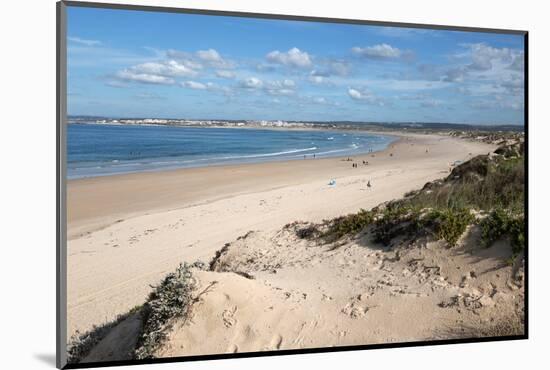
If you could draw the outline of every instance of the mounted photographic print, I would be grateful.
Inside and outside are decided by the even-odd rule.
[[[67,368],[319,352],[526,338],[527,214],[527,32],[321,18],[76,2],[58,2],[58,367]]]

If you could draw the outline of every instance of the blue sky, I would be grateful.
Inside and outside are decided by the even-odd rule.
[[[294,120],[333,120],[407,122],[415,121],[484,124],[523,124],[524,109],[523,36],[512,35],[275,20],[69,7],[68,12],[68,111],[70,115],[93,115],[117,117],[155,117],[178,118]]]

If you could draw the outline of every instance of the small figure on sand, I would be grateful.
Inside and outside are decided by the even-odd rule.
[[[371,188],[371,184],[369,179],[368,181],[367,186],[369,188]]]
[[[428,149],[426,149],[426,153],[428,153]]]

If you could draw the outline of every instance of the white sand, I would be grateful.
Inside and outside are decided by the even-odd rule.
[[[408,135],[386,151],[354,158],[359,167],[353,169],[350,163],[336,158],[183,170],[69,181],[68,190],[68,335],[90,329],[93,325],[109,321],[135,306],[143,303],[154,284],[183,261],[193,262],[198,259],[208,262],[223,245],[252,230],[268,238],[286,224],[298,220],[315,222],[371,207],[385,201],[401,197],[405,192],[422,187],[426,182],[448,175],[450,163],[492,151],[493,147],[485,144],[432,135]],[[276,347],[316,346],[322,343],[312,335],[301,337],[298,319],[289,321],[289,328],[278,330],[281,340],[261,331],[293,314],[292,305],[278,304],[287,298],[257,280],[248,280],[234,274],[222,274],[223,279],[210,271],[197,274],[203,284],[216,279],[222,292],[234,285],[251,293],[230,298],[224,308],[248,306],[246,315],[260,315],[259,310],[269,308],[254,304],[265,299],[276,301],[275,315],[269,315],[264,322],[268,326],[255,328],[261,338],[253,341],[242,340],[213,343],[211,348],[200,348],[201,338],[189,353],[200,353],[235,350],[224,347],[234,344],[248,350]],[[327,279],[323,286],[330,287],[333,278],[340,282],[324,294],[350,301],[350,312],[354,311],[351,295],[363,293],[346,280],[338,280],[336,274],[347,274],[347,268],[332,270],[336,261],[319,265],[323,272],[302,276],[299,272],[277,273],[272,285],[279,279],[286,281],[284,285],[298,303],[301,292],[322,297],[316,286],[321,278]],[[353,343],[366,339],[361,335],[348,336],[354,324],[345,324],[337,330],[348,332],[331,334],[334,312],[342,310],[340,299],[324,308],[306,303],[312,317],[301,330],[313,333],[320,324],[327,339],[342,338],[334,343]],[[226,327],[197,314],[197,322],[209,327],[207,333],[216,333]],[[359,269],[348,272],[353,279],[379,278],[373,275],[361,277]],[[372,333],[374,339],[388,340],[387,335]],[[216,302],[222,297],[213,295],[204,298]],[[336,181],[336,187],[326,185],[333,177]],[[213,317],[222,316],[222,312],[212,312]],[[370,164],[363,167],[361,160],[368,160]],[[394,312],[409,308],[396,306]],[[344,258],[343,266],[353,262]],[[366,185],[370,179],[372,186],[369,190]]]

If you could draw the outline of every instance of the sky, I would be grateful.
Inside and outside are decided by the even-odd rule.
[[[524,43],[522,35],[453,31],[216,16],[69,7],[67,37],[68,115],[90,115],[116,117],[215,119],[387,122],[438,122],[480,124],[524,124]]]

